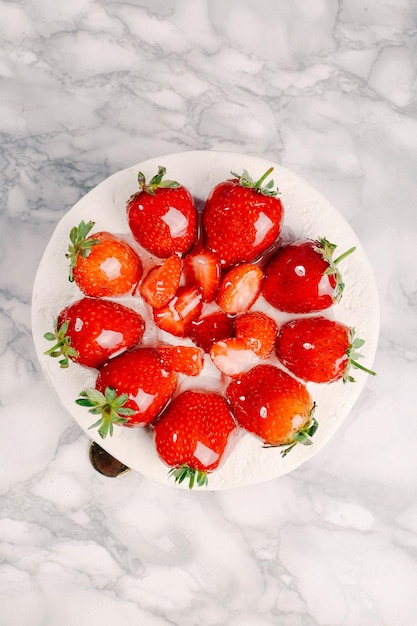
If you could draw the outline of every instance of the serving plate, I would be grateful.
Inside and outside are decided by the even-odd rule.
[[[160,164],[167,168],[167,177],[178,181],[188,189],[195,199],[197,208],[201,210],[208,193],[218,182],[231,177],[230,171],[241,173],[245,168],[256,181],[269,167],[274,166],[273,178],[280,191],[280,197],[285,209],[284,232],[291,232],[298,238],[325,237],[336,245],[338,254],[356,245],[356,251],[344,261],[341,269],[345,285],[343,297],[330,312],[336,319],[356,329],[357,335],[365,340],[363,364],[370,368],[376,351],[379,329],[379,310],[377,290],[372,269],[359,239],[341,214],[319,193],[295,173],[269,160],[235,153],[208,151],[189,151],[150,159],[118,172],[106,179],[77,202],[59,222],[45,250],[37,271],[32,294],[32,330],[36,350],[43,372],[65,408],[88,436],[124,464],[151,480],[182,489],[167,476],[167,468],[159,459],[154,449],[152,433],[149,429],[116,427],[113,436],[102,440],[96,431],[88,429],[93,420],[87,410],[74,403],[81,390],[94,384],[97,372],[73,363],[66,369],[61,369],[57,360],[43,354],[49,347],[43,335],[52,329],[54,321],[62,309],[82,296],[76,285],[68,281],[68,261],[65,256],[68,246],[70,229],[82,220],[96,222],[96,230],[106,230],[130,238],[125,209],[128,198],[138,190],[137,175],[141,170],[148,179],[155,174]],[[208,490],[216,490],[245,486],[272,479],[292,471],[308,460],[330,441],[349,413],[366,383],[367,373],[354,369],[355,383],[338,382],[325,385],[308,383],[307,387],[317,405],[315,416],[319,424],[312,447],[299,445],[282,459],[279,448],[263,448],[261,442],[250,434],[241,434],[236,440],[224,464],[209,476]],[[124,297],[117,300],[143,313],[146,321],[150,319],[146,306],[139,298]],[[198,381],[182,377],[181,389],[212,384],[209,376]],[[144,252],[144,266],[152,262],[150,255]],[[261,299],[256,308],[267,304]],[[171,343],[179,343],[175,337]]]

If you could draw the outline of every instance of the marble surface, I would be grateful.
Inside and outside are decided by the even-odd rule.
[[[1,0],[0,5],[0,213],[0,626],[86,626],[90,624],[136,626],[411,626],[417,623],[417,414],[414,392],[417,370],[417,280],[414,260],[417,237],[416,2],[412,0],[223,1],[161,0],[74,0],[70,2]],[[155,484],[132,472],[117,480],[98,475],[88,461],[89,441],[63,409],[41,373],[33,347],[30,324],[31,290],[38,262],[58,220],[85,193],[109,175],[136,162],[167,153],[200,149],[242,152],[271,159],[297,172],[331,200],[357,232],[374,268],[381,299],[381,335],[375,365],[378,376],[369,380],[352,412],[330,444],[306,464],[284,477],[257,486],[221,492],[183,491]]]

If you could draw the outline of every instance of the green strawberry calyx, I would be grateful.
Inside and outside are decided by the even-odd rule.
[[[317,245],[315,249],[323,258],[329,266],[325,271],[323,275],[334,275],[336,279],[336,283],[333,298],[333,302],[337,302],[341,299],[345,286],[338,265],[342,261],[356,250],[356,246],[353,246],[335,259],[333,259],[333,254],[337,247],[336,245],[330,242],[324,237],[317,238]]]
[[[138,183],[141,191],[143,191],[151,195],[155,195],[155,189],[178,189],[181,185],[177,181],[169,180],[162,180],[166,173],[166,168],[162,166],[158,166],[158,170],[157,174],[152,177],[148,184],[144,175],[141,171],[138,174]]]
[[[309,418],[305,425],[296,432],[290,439],[283,443],[273,444],[268,443],[263,445],[264,448],[279,447],[284,448],[280,451],[283,458],[298,444],[309,446],[313,444],[312,438],[317,430],[319,425],[314,416],[316,405],[314,402],[309,414]]]
[[[55,325],[54,332],[48,332],[44,334],[44,338],[49,341],[53,341],[54,345],[48,350],[43,353],[54,358],[59,357],[63,357],[59,362],[61,368],[67,368],[69,365],[69,359],[74,360],[77,358],[78,354],[77,350],[71,346],[71,341],[70,336],[67,335],[69,323],[65,322],[58,327],[58,320],[56,320]]]
[[[376,372],[369,369],[359,363],[358,360],[360,358],[364,358],[362,354],[357,351],[364,345],[365,341],[361,338],[355,337],[355,332],[356,332],[354,328],[349,328],[349,342],[350,346],[347,350],[347,354],[348,358],[346,368],[344,372],[343,379],[343,383],[351,382],[355,382],[355,379],[351,376],[349,372],[351,367],[361,370],[370,375],[376,376]]]
[[[189,485],[189,489],[192,489],[196,482],[199,487],[207,486],[208,480],[207,472],[203,470],[199,470],[194,468],[189,467],[189,466],[185,464],[177,467],[172,467],[168,473],[168,477],[174,477],[175,481],[180,484],[188,479]]]
[[[272,172],[274,168],[270,167],[259,179],[260,180],[255,181],[251,178],[248,172],[244,168],[242,175],[239,175],[233,172],[230,173],[236,178],[241,186],[245,188],[251,189],[262,194],[262,195],[270,197],[275,197],[280,193],[278,188],[274,189],[274,181],[271,179],[264,187],[263,184],[265,180]]]
[[[75,401],[79,406],[88,407],[91,414],[100,416],[98,420],[89,427],[89,429],[98,428],[99,435],[103,439],[108,435],[113,436],[113,425],[116,424],[122,425],[127,423],[129,417],[136,413],[135,411],[125,406],[128,399],[128,394],[124,393],[118,395],[115,389],[111,387],[107,387],[103,393],[94,388],[88,388],[80,392],[80,397]]]
[[[82,220],[79,225],[72,228],[69,236],[70,242],[66,256],[70,261],[70,267],[68,279],[72,283],[74,280],[73,271],[76,265],[79,256],[87,258],[91,252],[91,248],[100,242],[100,240],[90,236],[89,234],[95,224],[94,222],[90,221],[86,223]]]

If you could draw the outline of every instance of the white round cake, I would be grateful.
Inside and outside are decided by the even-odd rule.
[[[332,307],[330,315],[356,330],[358,336],[365,340],[364,351],[366,367],[371,367],[376,350],[379,330],[379,311],[377,291],[372,270],[365,253],[355,233],[336,209],[306,182],[290,171],[270,161],[241,154],[205,151],[190,151],[151,159],[114,174],[88,193],[61,219],[47,246],[38,269],[33,289],[32,308],[32,329],[36,349],[43,371],[64,406],[88,436],[121,462],[149,479],[171,486],[187,488],[185,484],[179,485],[168,477],[168,467],[160,460],[155,449],[152,432],[149,428],[115,426],[113,436],[101,439],[96,430],[89,430],[93,418],[86,408],[75,403],[82,389],[94,387],[97,371],[72,362],[67,369],[60,368],[59,363],[44,353],[49,347],[43,335],[51,330],[60,311],[83,296],[75,283],[68,281],[68,260],[65,256],[68,248],[70,230],[82,220],[95,222],[95,229],[121,235],[139,251],[145,271],[155,260],[132,239],[126,216],[126,204],[130,196],[138,191],[138,172],[142,171],[147,179],[155,174],[159,166],[165,166],[169,178],[177,181],[191,192],[199,211],[203,208],[206,197],[215,185],[231,177],[230,172],[247,170],[256,181],[269,167],[274,166],[272,176],[280,192],[279,196],[285,211],[283,233],[290,232],[298,239],[323,237],[336,244],[338,253],[356,247],[355,252],[343,261],[341,269],[345,286],[342,299]],[[354,383],[306,384],[316,405],[315,416],[319,426],[311,446],[297,445],[284,459],[279,448],[265,448],[260,440],[248,433],[240,433],[224,463],[209,475],[208,489],[215,490],[239,487],[270,480],[293,470],[312,457],[331,439],[350,411],[366,382],[367,373],[356,369]],[[190,339],[175,337],[155,327],[150,307],[138,296],[126,296],[115,299],[139,312],[145,321],[146,328],[141,345],[155,345],[158,341],[175,345],[193,345]],[[179,374],[177,393],[189,389],[224,390],[224,378],[206,353],[202,372],[198,377]],[[264,311],[280,325],[295,315],[277,312],[261,295],[251,310]]]

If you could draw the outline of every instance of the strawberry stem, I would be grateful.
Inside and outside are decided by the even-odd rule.
[[[275,191],[273,188],[274,186],[274,182],[272,179],[264,186],[262,186],[265,180],[272,172],[274,168],[270,167],[256,182],[252,179],[248,172],[244,168],[242,175],[239,175],[231,171],[232,176],[234,176],[242,187],[256,191],[266,196],[273,197],[277,196],[279,192],[278,187]]]
[[[91,221],[85,223],[83,219],[78,226],[72,228],[69,235],[70,243],[66,256],[70,261],[70,267],[68,279],[70,282],[74,282],[73,269],[75,268],[79,254],[83,259],[89,256],[92,247],[101,242],[98,240],[88,236],[95,223]]]
[[[203,470],[192,468],[187,465],[182,465],[180,466],[171,468],[168,473],[168,477],[174,477],[175,481],[180,484],[186,480],[190,481],[189,482],[189,489],[192,489],[196,482],[199,487],[207,486],[208,480],[207,472]]]
[[[362,358],[362,356],[357,350],[363,346],[365,342],[364,340],[358,337],[355,337],[355,332],[356,332],[354,328],[350,328],[348,337],[349,341],[349,346],[347,350],[347,354],[348,358],[347,363],[343,377],[343,382],[355,382],[355,380],[349,373],[350,367],[356,368],[361,370],[368,374],[375,376],[376,372],[373,371],[360,364],[357,360],[358,358]]]
[[[181,186],[178,182],[171,180],[162,180],[166,173],[166,168],[162,166],[158,166],[158,172],[151,179],[149,183],[147,183],[144,174],[141,172],[138,173],[138,183],[141,191],[145,191],[147,193],[151,195],[155,195],[155,190],[159,188],[164,188],[175,189]]]
[[[356,246],[354,246],[342,254],[333,261],[333,264],[336,265],[341,261],[351,254],[356,250]]]
[[[44,338],[49,341],[55,341],[54,345],[48,350],[44,352],[44,354],[55,358],[60,356],[64,357],[59,362],[61,368],[67,368],[69,365],[69,358],[75,360],[79,354],[71,345],[71,340],[67,333],[69,324],[65,321],[58,329],[58,320],[56,320],[55,325],[54,332],[48,332],[44,334]]]
[[[124,406],[128,399],[128,394],[123,394],[117,395],[116,390],[111,387],[106,387],[104,394],[95,388],[88,388],[80,392],[80,396],[75,402],[80,406],[89,407],[89,412],[94,415],[100,415],[99,419],[88,428],[98,428],[98,432],[101,438],[105,438],[108,435],[113,436],[113,425],[118,424],[122,425],[128,423],[128,417],[134,414],[134,410]]]

